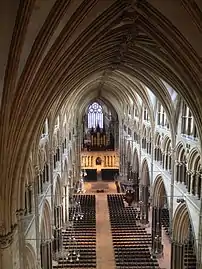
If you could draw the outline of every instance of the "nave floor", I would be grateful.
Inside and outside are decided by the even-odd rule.
[[[116,193],[116,186],[114,182],[96,181],[98,182],[85,182],[84,184],[84,188],[86,192],[86,193],[90,194],[94,194],[98,192],[96,191],[99,190],[103,189],[105,193]],[[98,195],[99,197],[99,192]]]
[[[111,229],[109,217],[109,211],[107,201],[107,194],[103,193],[99,193],[96,197],[96,241],[97,269],[114,269],[115,267],[114,253],[112,239]]]
[[[97,182],[85,183],[86,195],[92,193],[96,194],[96,232],[97,236],[96,243],[97,267],[97,269],[112,269],[116,268],[115,263],[114,257],[114,253],[112,239],[110,222],[109,217],[109,211],[107,201],[107,194],[112,193],[116,194],[116,187],[114,182],[101,182]],[[162,237],[164,248],[164,256],[158,259],[159,265],[161,269],[170,269],[170,254],[171,246],[168,237],[163,230],[163,239]],[[105,193],[97,193],[96,192],[97,189],[104,189]],[[146,229],[151,234],[151,226]],[[151,222],[151,215],[150,217],[150,224]]]

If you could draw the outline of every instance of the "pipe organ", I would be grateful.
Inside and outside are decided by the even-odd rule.
[[[112,133],[111,132],[107,132],[106,133],[105,128],[101,129],[98,124],[96,128],[91,128],[91,130],[86,133],[85,133],[84,137],[83,146],[83,150],[88,151],[97,151],[110,150],[114,150],[114,137]]]

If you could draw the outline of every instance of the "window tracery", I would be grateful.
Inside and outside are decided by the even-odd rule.
[[[96,127],[98,124],[100,128],[103,128],[103,110],[101,105],[96,102],[95,102],[91,104],[88,109],[88,128],[96,128]]]

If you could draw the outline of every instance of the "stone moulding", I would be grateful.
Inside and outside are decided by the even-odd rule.
[[[15,232],[17,225],[16,223],[13,227],[12,225],[11,231],[5,235],[0,235],[0,249],[4,249],[8,247],[12,244]]]

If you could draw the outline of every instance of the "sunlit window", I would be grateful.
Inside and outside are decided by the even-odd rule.
[[[102,106],[100,105],[96,102],[95,102],[89,106],[88,111],[88,128],[96,128],[96,127],[98,124],[100,128],[103,128],[103,115]]]

